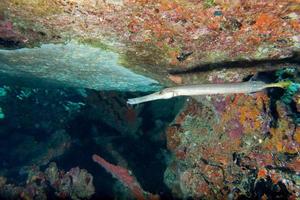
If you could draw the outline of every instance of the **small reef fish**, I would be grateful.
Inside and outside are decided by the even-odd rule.
[[[252,93],[260,91],[264,89],[269,88],[275,87],[284,88],[288,87],[292,83],[289,81],[284,81],[276,83],[272,83],[268,84],[261,81],[249,81],[247,82],[235,83],[213,84],[189,85],[180,86],[176,87],[166,88],[158,92],[153,93],[145,96],[134,98],[128,99],[127,103],[131,105],[142,103],[155,100],[162,99],[168,99],[179,96],[193,96],[206,95],[221,94],[244,93]]]

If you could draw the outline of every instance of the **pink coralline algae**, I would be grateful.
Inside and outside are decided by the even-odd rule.
[[[2,23],[0,19],[0,38],[1,40],[5,40],[7,42],[14,43],[15,45],[19,45],[27,42],[27,39],[23,36],[22,35],[18,30],[15,30],[15,27],[14,27],[12,22],[10,21],[2,21]]]

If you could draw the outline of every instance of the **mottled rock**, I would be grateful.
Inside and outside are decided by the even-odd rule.
[[[299,197],[299,184],[295,181],[300,172],[298,167],[300,146],[299,139],[299,115],[296,109],[297,90],[292,86],[297,83],[293,83],[285,91],[275,90],[269,91],[269,95],[263,92],[252,94],[214,95],[203,97],[189,98],[182,110],[167,130],[167,146],[174,156],[166,169],[164,179],[174,195],[180,198],[208,198],[221,199],[225,196],[231,197],[235,196],[253,198],[260,198],[264,195],[269,198],[290,196],[291,198]],[[284,77],[298,82],[298,71],[285,69],[275,72],[280,78]],[[223,81],[229,76],[219,76],[215,74],[216,81]],[[275,192],[274,188],[279,188]]]
[[[63,63],[58,67],[47,73],[52,76],[54,82],[71,83],[67,80],[73,78],[73,85],[103,89],[103,84],[109,78],[122,83],[121,77],[128,77],[128,82],[123,80],[123,86],[119,85],[113,88],[135,90],[140,89],[154,82],[152,80],[134,77],[121,67],[126,67],[140,74],[153,78],[163,84],[173,85],[167,78],[168,72],[172,71],[197,69],[205,70],[205,64],[216,63],[213,68],[223,62],[263,60],[268,61],[291,57],[294,53],[299,52],[299,5],[297,0],[285,1],[280,0],[263,2],[255,1],[190,1],[168,2],[163,0],[155,1],[116,0],[112,1],[79,0],[75,1],[56,0],[49,2],[38,0],[5,0],[0,3],[1,24],[0,29],[0,38],[16,44],[12,48],[23,46],[31,47],[49,43],[65,43],[73,40],[99,48],[108,48],[114,52],[104,54],[99,49],[99,55],[112,60],[111,65],[118,68],[113,68],[114,76],[108,71],[96,72],[104,76],[104,81],[94,74],[84,71],[85,75],[79,72],[83,68],[64,71],[67,67]],[[207,81],[206,76],[199,73],[191,79],[187,78],[181,83],[202,82]],[[258,70],[254,68],[251,72],[241,63],[238,67],[242,78]],[[57,55],[50,54],[45,60],[40,60],[39,65],[47,66],[49,60]],[[97,55],[87,57],[86,64],[98,60]],[[79,46],[71,46],[77,52],[83,49]],[[53,74],[62,72],[69,73],[62,76]],[[136,81],[138,86],[133,86],[129,81]],[[266,69],[274,69],[274,65],[268,65]],[[84,62],[80,58],[75,61],[80,63]],[[90,66],[89,71],[95,71],[94,67]],[[117,56],[121,61],[116,65]],[[16,59],[14,63],[25,61]],[[224,68],[231,68],[231,63]],[[42,52],[47,45],[40,48]],[[153,87],[145,87],[151,91]],[[140,81],[146,84],[139,85]],[[122,74],[118,73],[121,68]],[[35,77],[44,76],[39,74]],[[90,53],[90,49],[85,49]]]

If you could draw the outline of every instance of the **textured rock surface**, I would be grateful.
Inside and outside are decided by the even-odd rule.
[[[93,183],[93,176],[86,170],[75,167],[66,172],[60,169],[58,169],[56,163],[52,162],[45,170],[45,172],[40,171],[37,167],[31,167],[29,171],[25,185],[20,186],[9,183],[5,177],[0,176],[0,195],[1,199],[42,199],[57,198],[62,199],[67,198],[76,200],[83,199],[88,199],[95,193],[95,189]],[[49,194],[52,192],[54,194]]]
[[[167,131],[168,148],[173,152],[173,160],[169,165],[165,173],[165,182],[172,190],[173,194],[181,198],[187,197],[198,198],[202,197],[207,198],[221,199],[226,196],[230,198],[236,197],[252,199],[266,197],[270,199],[277,198],[299,198],[299,167],[299,153],[300,147],[299,138],[299,113],[293,108],[300,103],[295,100],[288,101],[289,90],[283,94],[279,90],[268,93],[259,93],[251,95],[237,95],[203,97],[196,100],[190,99]],[[297,71],[293,70],[291,74],[286,70],[284,77],[296,77],[295,81],[299,80]]]
[[[158,0],[154,1],[134,0],[105,1],[99,0],[55,0],[51,1],[35,0],[5,0],[0,2],[0,45],[5,48],[14,48],[35,46],[47,43],[59,43],[74,40],[99,48],[107,48],[115,52],[114,58],[119,57],[121,65],[146,76],[153,78],[163,84],[171,84],[168,78],[168,70],[177,71],[198,68],[203,69],[203,63],[217,63],[225,61],[275,59],[283,58],[292,56],[294,52],[299,52],[299,4],[298,0],[254,1],[245,1],[241,0],[233,1],[206,0],[200,1],[174,1]],[[209,81],[200,73],[192,80],[200,82]],[[88,71],[94,71],[93,65],[83,67]],[[183,83],[191,83],[190,79],[186,79]],[[87,58],[97,60],[97,56]],[[238,68],[246,68],[242,63]],[[243,74],[250,75],[249,71]],[[81,76],[83,82],[86,80]],[[170,79],[175,81],[171,75]],[[111,54],[107,54],[109,59]],[[272,64],[268,68],[273,68]]]

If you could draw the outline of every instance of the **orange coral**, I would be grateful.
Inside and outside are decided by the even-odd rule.
[[[268,31],[274,27],[274,26],[278,24],[278,20],[273,16],[269,14],[268,14],[263,13],[259,15],[256,20],[255,27],[256,28],[260,31],[262,32],[267,31]]]
[[[266,141],[264,145],[267,149],[271,150],[275,150],[279,152],[295,153],[299,152],[299,145],[293,145],[292,139],[288,136],[288,134],[291,130],[289,129],[289,125],[288,121],[284,120],[280,120],[280,126],[277,128],[270,128],[270,132],[272,136],[271,139],[269,139]]]
[[[247,95],[241,94],[235,95],[234,99],[233,99],[232,103],[229,104],[226,110],[223,114],[222,116],[222,120],[223,124],[228,126],[228,123],[233,119],[237,119],[238,121],[242,126],[244,130],[244,133],[249,133],[260,132],[262,128],[264,116],[264,104],[268,104],[268,98],[266,94],[262,93],[259,93],[255,95]]]
[[[239,111],[240,116],[239,119],[240,123],[243,124],[244,129],[245,133],[249,133],[256,132],[261,130],[263,119],[263,115],[262,117],[264,102],[267,102],[267,98],[266,94],[261,93],[254,96],[250,96],[246,97],[245,101],[243,106],[240,106]]]
[[[259,169],[257,176],[258,180],[260,178],[264,178],[268,175],[268,171],[264,168],[260,168],[262,169]]]
[[[282,176],[274,171],[271,171],[270,173],[270,177],[273,183],[276,184],[281,180],[282,180]]]
[[[264,147],[270,150],[285,153],[289,153],[291,154],[298,153],[300,149],[299,140],[299,128],[294,125],[292,121],[287,118],[285,107],[282,103],[277,105],[277,110],[279,114],[278,125],[276,128],[270,128],[270,133],[272,137],[268,139],[264,142]]]
[[[246,132],[256,131],[256,130],[260,128],[260,125],[261,123],[259,119],[260,111],[254,107],[253,107],[244,106],[239,109],[240,117],[239,119],[241,124],[246,128],[245,131]]]

